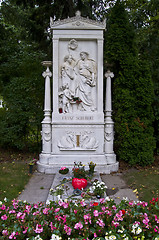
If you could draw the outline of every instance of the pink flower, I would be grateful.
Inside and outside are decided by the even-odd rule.
[[[119,226],[119,223],[114,221],[112,221],[112,225],[116,227]]]
[[[65,167],[61,167],[60,171],[61,170],[65,170],[67,168]]]
[[[159,227],[157,226],[155,226],[154,231],[158,233],[159,233]]]
[[[25,208],[26,209],[25,212],[27,212],[29,214],[30,213],[31,205],[26,205]]]
[[[39,214],[41,212],[37,211],[33,213],[33,216],[35,216]]]
[[[86,206],[87,205],[83,200],[80,202],[81,206]]]
[[[59,205],[65,207],[63,208],[68,208],[69,204],[63,201],[59,201]]]
[[[77,212],[77,210],[74,210],[75,215]]]
[[[105,200],[106,199],[102,198],[99,200],[101,204],[104,203]]]
[[[5,215],[7,214],[1,216],[2,221],[3,220],[7,220],[8,217]]]
[[[155,215],[155,220],[158,224],[159,222],[159,217],[158,219],[157,215]]]
[[[56,208],[54,211],[55,213],[59,211],[60,209],[61,208]]]
[[[95,217],[99,215],[98,210],[94,210],[93,214],[94,214]]]
[[[66,225],[64,225],[64,230],[66,231],[67,235],[71,235],[71,233],[72,229]]]
[[[16,211],[15,210],[11,210],[10,209],[9,214],[16,213]]]
[[[15,235],[17,234],[14,232],[13,231],[9,237],[9,239],[16,239]]]
[[[106,226],[105,225],[103,221],[104,220],[98,219],[97,224],[102,227]]]
[[[40,233],[43,232],[43,227],[42,226],[37,224],[36,227],[36,229],[34,230],[36,233]]]
[[[111,216],[112,214],[112,212],[108,210],[105,211],[107,215]]]
[[[5,210],[6,208],[6,207],[3,203],[2,207],[0,207],[1,210]]]
[[[8,235],[8,231],[7,230],[3,230],[2,233],[3,235],[7,236]]]
[[[38,208],[38,204],[34,204],[34,206],[33,207],[37,209]]]
[[[76,229],[82,229],[83,227],[82,223],[80,222],[78,223],[76,223],[74,227]]]
[[[98,237],[97,236],[96,232],[95,234],[94,232],[94,238]]]
[[[116,210],[116,206],[114,204],[112,207],[113,210]]]
[[[19,217],[23,214],[20,212],[17,213],[17,218],[21,218]]]
[[[43,214],[47,215],[49,210],[51,209],[48,208],[44,208],[43,210]]]
[[[24,235],[27,231],[28,229],[28,228],[27,226],[23,232]]]
[[[102,206],[102,211],[105,211],[106,209],[106,207],[104,206]]]
[[[52,222],[51,221],[50,225],[52,232],[55,228],[56,230],[56,227],[54,227]]]
[[[85,224],[88,224],[88,221],[91,225],[91,218],[90,214],[85,214],[87,215],[84,215]]]

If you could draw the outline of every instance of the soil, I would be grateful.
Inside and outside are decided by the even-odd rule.
[[[31,153],[19,151],[12,150],[8,149],[4,149],[0,148],[0,162],[8,162],[19,161],[23,161],[28,162],[33,159],[33,158],[38,159],[39,155],[38,153]]]

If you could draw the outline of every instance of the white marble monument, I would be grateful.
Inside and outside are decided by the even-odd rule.
[[[106,95],[105,112],[103,109],[103,30],[105,30],[105,23],[97,22],[80,16],[80,12],[77,12],[75,17],[69,18],[64,20],[54,21],[51,17],[50,24],[52,33],[53,53],[53,58],[52,62],[46,61],[42,63],[47,68],[43,75],[45,79],[45,91],[44,114],[44,119],[42,122],[42,152],[39,159],[38,168],[39,172],[54,173],[58,167],[65,166],[73,166],[74,162],[81,162],[85,164],[92,161],[97,164],[96,170],[100,169],[100,172],[107,173],[118,170],[118,162],[116,162],[116,156],[113,150],[114,125],[111,116],[112,109],[111,104],[111,79],[114,75],[109,70],[105,75],[107,83],[106,90]],[[48,69],[52,66],[52,70]]]

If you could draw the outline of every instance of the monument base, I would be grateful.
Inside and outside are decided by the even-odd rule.
[[[87,166],[89,162],[93,162],[96,163],[96,171],[100,172],[101,173],[109,174],[112,172],[117,172],[119,168],[119,162],[116,162],[116,155],[114,154],[107,154],[87,155],[52,155],[41,153],[40,155],[40,159],[37,163],[37,167],[38,171],[44,173],[48,174],[57,173],[57,172],[61,167],[66,166],[71,169],[73,168],[74,164],[74,162],[80,162],[80,161]]]

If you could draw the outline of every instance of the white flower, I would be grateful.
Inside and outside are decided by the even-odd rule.
[[[50,240],[61,240],[62,238],[57,235],[53,234],[52,235]]]
[[[44,240],[39,236],[41,235],[37,235],[34,239],[35,240]]]
[[[4,201],[5,202],[7,202],[7,198],[5,196]]]
[[[128,200],[128,198],[127,197],[123,197],[123,200],[127,202]]]
[[[111,240],[115,240],[116,238],[117,237],[113,235],[108,238]]]
[[[46,203],[46,205],[50,205],[50,200],[47,200]]]
[[[137,235],[141,233],[142,231],[142,230],[139,226],[136,231],[136,233]]]
[[[1,206],[3,204],[1,200],[0,203]]]
[[[106,201],[110,201],[110,198],[108,197],[105,198]]]

